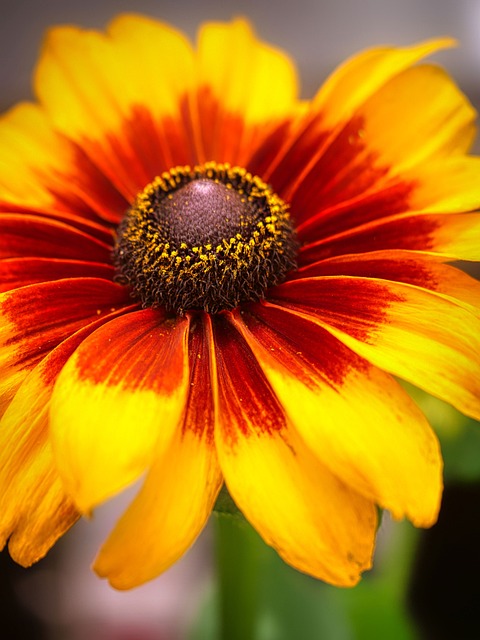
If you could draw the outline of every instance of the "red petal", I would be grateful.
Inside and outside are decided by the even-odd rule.
[[[362,254],[352,254],[320,261],[304,267],[290,275],[291,280],[324,276],[344,276],[374,278],[404,283],[427,289],[450,297],[480,309],[480,282],[452,266],[441,263],[431,255],[418,252],[399,250],[387,250],[385,251],[374,251]]]
[[[40,360],[60,343],[81,328],[118,309],[127,308],[131,301],[125,288],[106,280],[91,278],[77,278],[32,285],[1,294],[0,299],[0,360],[2,371],[2,377],[0,381],[0,414],[13,396],[19,385],[28,373]]]
[[[111,263],[111,246],[81,231],[63,223],[32,215],[10,214],[2,214],[0,218],[0,258],[25,257],[41,257],[62,258]]]
[[[220,411],[229,417],[224,423],[225,434],[233,443],[240,435],[245,436],[264,433],[281,432],[285,427],[285,419],[281,408],[265,378],[252,352],[231,326],[219,317],[215,319],[214,327],[215,355],[217,366],[219,403]]]
[[[112,265],[76,260],[61,260],[49,258],[25,258],[0,259],[0,293],[13,289],[37,283],[69,278],[82,277],[91,277],[112,280],[114,275],[114,269]]]

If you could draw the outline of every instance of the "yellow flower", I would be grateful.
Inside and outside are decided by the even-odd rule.
[[[442,40],[402,49],[386,48],[365,51],[338,68],[309,103],[298,100],[295,69],[287,56],[258,40],[245,20],[203,25],[195,50],[182,34],[161,23],[134,14],[115,18],[105,34],[65,26],[50,31],[35,76],[36,103],[19,104],[0,120],[0,401],[3,415],[0,431],[0,538],[16,561],[26,566],[39,559],[73,522],[144,475],[143,485],[99,553],[94,567],[117,588],[130,588],[156,576],[186,552],[204,526],[224,481],[239,509],[271,546],[292,566],[337,585],[354,585],[371,562],[376,526],[376,504],[423,527],[435,522],[440,504],[442,464],[437,440],[423,415],[394,379],[397,375],[479,419],[480,286],[447,262],[480,258],[480,163],[467,154],[474,135],[474,111],[443,70],[417,61],[451,42]]]

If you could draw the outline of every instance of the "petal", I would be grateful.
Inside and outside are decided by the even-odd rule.
[[[49,220],[44,217],[18,213],[0,214],[0,258],[25,257],[38,257],[61,258],[84,260],[95,262],[111,263],[112,243],[108,244],[84,232],[64,223],[53,220]]]
[[[385,251],[373,251],[368,253],[344,255],[314,263],[303,268],[292,274],[291,278],[296,279],[320,276],[352,276],[384,279],[418,286],[447,296],[457,302],[461,301],[472,307],[480,308],[480,282],[454,267],[434,260],[431,254],[402,250],[387,250]]]
[[[245,166],[247,156],[251,155],[252,146],[256,146],[272,129],[277,123],[290,115],[297,107],[297,81],[296,70],[289,57],[279,50],[258,40],[250,24],[245,19],[237,19],[229,23],[206,23],[200,29],[198,39],[198,79],[199,91],[197,101],[204,159],[208,160],[227,161]]]
[[[220,462],[230,493],[241,510],[266,541],[275,548],[285,561],[299,569],[333,584],[346,586],[355,584],[359,579],[359,573],[370,566],[376,522],[376,513],[372,502],[362,497],[342,482],[317,460],[295,433],[246,343],[223,318],[219,317],[215,323],[215,349],[218,380],[216,442]]]
[[[430,231],[428,239],[431,250],[449,259],[455,259],[475,261],[480,261],[480,245],[479,241],[480,233],[480,215],[475,213],[461,215],[449,216],[429,215],[422,221],[427,227],[430,226]]]
[[[71,26],[57,27],[50,31],[44,45],[43,53],[36,71],[35,86],[38,95],[56,126],[62,131],[77,139],[100,134],[122,125],[122,118],[130,113],[133,105],[138,105],[140,95],[143,104],[160,114],[175,114],[180,96],[186,91],[193,78],[193,57],[190,45],[183,35],[163,23],[137,15],[120,15],[110,25],[107,34],[79,29]]]
[[[247,122],[264,122],[270,119],[279,119],[288,115],[296,99],[297,89],[297,80],[295,67],[288,56],[279,50],[258,40],[250,24],[244,19],[236,19],[230,23],[207,23],[202,26],[199,33],[200,86],[207,85],[221,101],[227,111],[238,114],[243,114]],[[244,90],[248,84],[248,92]]]
[[[54,131],[46,116],[37,105],[22,102],[0,118],[0,145],[2,149],[2,155],[0,159],[0,200],[36,208],[43,207],[65,212],[72,212],[91,219],[97,219],[92,210],[103,219],[117,223],[121,214],[128,207],[126,202],[78,147],[58,133]]]
[[[376,185],[375,180],[370,184],[368,161],[365,171],[360,177],[359,189],[357,194],[353,176],[346,175],[335,195],[339,202],[328,203],[326,198],[321,198],[323,208],[308,219],[305,215],[312,209],[305,204],[292,203],[292,211],[302,211],[299,207],[303,205],[302,222],[298,230],[302,242],[310,244],[314,242],[323,243],[343,234],[362,234],[366,228],[371,234],[374,224],[388,223],[396,215],[411,212],[412,217],[418,214],[458,213],[471,211],[480,207],[480,188],[477,178],[480,168],[480,158],[454,156],[440,160],[432,160],[424,165],[405,171],[400,176],[386,179]],[[315,192],[314,186],[309,183],[308,190],[310,200]],[[379,172],[385,174],[386,170]]]
[[[190,149],[190,143],[186,136],[186,127],[182,127],[181,105],[194,79],[193,51],[185,37],[165,24],[140,16],[124,15],[118,17],[111,23],[107,34],[67,27],[62,27],[51,30],[44,46],[43,54],[37,69],[35,83],[37,94],[57,129],[77,142],[91,159],[118,189],[129,200],[157,175],[175,165],[192,162],[192,156],[188,157],[177,149]]]
[[[96,331],[83,342],[64,367],[55,385],[51,408],[51,436],[58,468],[68,492],[82,512],[86,512],[132,483],[152,462],[154,455],[168,446],[184,410],[189,385],[188,380],[187,342],[189,323],[187,318],[167,319],[159,312],[150,309],[131,313],[110,322]]]
[[[368,364],[326,331],[300,317],[273,306],[257,305],[255,314],[234,315],[234,323],[252,349],[286,414],[309,448],[330,471],[359,493],[392,512],[395,518],[408,517],[418,526],[429,526],[436,521],[442,492],[442,461],[437,440],[423,415],[410,398],[389,375]]]
[[[420,65],[405,70],[393,78],[368,99],[357,112],[357,117],[364,122],[362,135],[369,147],[378,151],[379,155],[377,162],[391,166],[395,173],[400,173],[405,169],[427,161],[433,157],[438,158],[467,152],[471,146],[475,132],[475,111],[467,99],[443,69],[432,65]],[[401,126],[392,126],[392,122],[400,122]]]
[[[342,213],[341,205],[356,198],[349,208],[350,219],[354,210],[356,216],[350,221],[355,223],[366,222],[368,211],[358,206],[375,192],[377,209],[383,209],[380,198],[387,199],[395,195],[398,201],[400,183],[405,185],[404,209],[420,209],[426,203],[434,207],[439,195],[439,181],[432,177],[438,171],[447,178],[446,184],[441,183],[442,200],[451,188],[453,172],[451,158],[467,151],[475,132],[474,121],[475,112],[464,96],[443,71],[435,67],[424,65],[404,71],[392,79],[355,112],[344,126],[329,142],[320,157],[316,158],[308,172],[304,169],[300,178],[290,190],[288,197],[293,211],[299,211],[299,220],[312,226],[308,216],[318,214],[324,221]],[[449,168],[438,165],[444,157]],[[470,181],[470,190],[476,186],[476,181]],[[402,126],[391,126],[391,122],[399,122]],[[395,182],[398,190],[391,192]],[[363,220],[358,218],[363,211]]]
[[[1,485],[8,483],[9,490],[1,500],[2,512],[0,536],[0,548],[4,545],[7,537],[11,534],[8,545],[11,557],[22,566],[27,567],[41,559],[55,543],[78,519],[79,515],[73,503],[65,493],[60,479],[56,473],[52,454],[49,446],[45,444],[44,448],[35,452],[35,458],[15,467],[15,479],[0,479]],[[32,429],[36,429],[48,423],[46,411],[32,415]],[[24,455],[25,451],[17,451],[16,456]],[[12,446],[7,451],[12,453]]]
[[[326,181],[335,174],[336,164],[331,166],[323,161],[329,146],[337,137],[346,141],[341,150],[348,153],[354,161],[364,163],[366,154],[358,154],[353,142],[361,142],[357,134],[362,120],[356,113],[362,105],[393,78],[422,58],[445,46],[451,46],[452,40],[445,39],[422,43],[416,46],[399,49],[385,47],[368,50],[354,57],[336,70],[324,84],[313,101],[310,110],[301,122],[297,124],[262,176],[266,181],[271,182],[280,195],[291,201],[293,185],[305,185],[312,184],[313,180],[304,180],[319,159],[326,172]],[[345,164],[344,154],[333,153],[329,154],[342,168]],[[382,177],[382,171],[372,172],[370,179]],[[302,208],[297,208],[298,213],[302,213]],[[371,161],[366,164],[371,168]],[[322,172],[318,171],[319,178]]]
[[[25,258],[0,259],[0,292],[37,283],[69,278],[82,277],[89,277],[113,280],[114,270],[111,265],[92,262],[86,262],[79,260],[66,260],[47,258]]]
[[[79,516],[72,502],[66,495],[56,470],[50,445],[48,441],[48,410],[49,390],[37,379],[30,379],[17,395],[1,421],[0,510],[0,549],[10,536],[9,547],[12,557],[23,566],[28,566],[42,558],[58,538],[76,521]]]
[[[300,263],[306,265],[329,257],[383,250],[403,250],[428,252],[443,260],[480,260],[480,245],[478,241],[480,230],[480,214],[474,213],[449,215],[441,214],[404,215],[394,216],[341,233],[332,235],[302,248],[299,258]]]
[[[126,589],[140,584],[155,577],[176,561],[192,544],[204,526],[212,509],[222,481],[213,438],[214,417],[209,360],[209,345],[201,327],[197,327],[190,335],[189,357],[190,365],[190,391],[181,428],[177,430],[171,442],[167,448],[157,453],[140,492],[119,522],[103,547],[95,563],[95,569],[100,576],[107,577],[114,588]]]
[[[0,370],[2,374],[0,380],[0,416],[15,393],[19,385],[33,367],[55,347],[79,329],[117,310],[132,304],[125,288],[108,281],[94,278],[74,278],[32,285],[4,293],[0,295]]]
[[[65,492],[56,468],[49,438],[48,412],[53,384],[68,358],[89,333],[115,315],[111,314],[76,333],[64,341],[39,363],[24,380],[0,422],[0,547],[3,547],[8,537],[10,554],[20,564],[28,566],[44,556],[57,539],[76,521],[79,515],[72,502]]]
[[[391,79],[423,58],[442,48],[454,46],[454,40],[444,38],[424,42],[413,46],[401,48],[381,47],[370,49],[352,57],[335,70],[322,87],[315,98],[317,109],[325,113],[325,125],[330,128],[344,120],[371,96]]]
[[[281,305],[294,309],[326,329],[351,349],[373,364],[416,385],[429,393],[445,400],[467,415],[480,419],[480,365],[477,358],[480,348],[480,322],[479,315],[447,298],[413,286],[374,278],[340,277],[334,276],[293,281],[277,287],[272,293],[272,299],[280,301]]]
[[[412,211],[431,213],[450,213],[471,211],[477,209],[480,205],[480,189],[477,178],[480,170],[480,157],[462,157],[452,156],[447,158],[429,162],[420,168],[416,168],[404,173],[407,181],[410,179],[417,180],[418,188],[412,193],[411,202]]]

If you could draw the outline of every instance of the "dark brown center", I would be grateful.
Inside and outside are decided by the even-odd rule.
[[[162,199],[161,205],[156,209],[156,214],[159,225],[163,226],[172,243],[178,245],[185,243],[190,246],[199,246],[209,244],[220,244],[224,238],[229,238],[237,233],[238,229],[252,213],[250,203],[236,191],[220,182],[209,179],[199,179],[186,184]]]
[[[211,314],[234,308],[244,302],[262,299],[267,288],[279,284],[296,265],[297,241],[286,204],[264,183],[241,168],[209,163],[193,168],[177,167],[157,178],[145,188],[128,211],[119,227],[114,255],[118,278],[131,287],[133,295],[141,300],[144,306],[165,307],[168,311],[181,314],[190,310],[203,310]]]

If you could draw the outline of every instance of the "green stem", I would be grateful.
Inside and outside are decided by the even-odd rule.
[[[219,640],[255,640],[260,598],[260,590],[259,577],[262,559],[262,549],[259,545],[256,534],[246,521],[237,516],[218,513],[216,519],[218,583],[219,615],[220,619]]]

